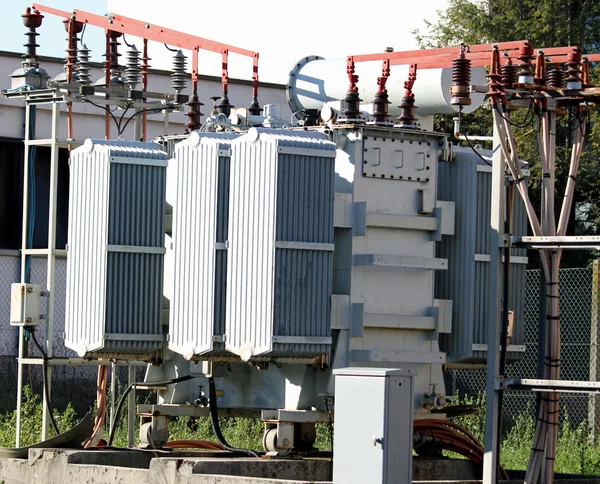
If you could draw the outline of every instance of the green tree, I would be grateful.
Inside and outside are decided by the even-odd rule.
[[[422,47],[443,47],[464,44],[494,43],[515,40],[529,40],[536,49],[568,45],[579,46],[584,53],[596,53],[600,48],[600,2],[588,0],[450,0],[447,10],[440,13],[438,23],[427,23],[427,32],[414,32]],[[573,207],[573,212],[578,209],[578,224],[572,214],[569,233],[598,233],[600,226],[600,204],[596,203],[600,195],[600,117],[596,111],[591,112],[589,133],[582,157]],[[521,158],[531,162],[530,192],[535,205],[539,206],[541,180],[540,175],[536,128],[529,113],[521,112],[513,116],[514,123],[523,127],[515,129]],[[570,159],[570,140],[572,132],[572,118],[568,115],[558,119],[556,144],[557,192],[562,195],[566,182]],[[470,135],[490,135],[492,130],[492,117],[489,107],[463,117],[462,130]],[[582,251],[569,251],[563,258],[563,266],[580,266],[588,261],[590,254]],[[437,119],[437,127],[452,133],[451,118]],[[600,69],[592,65],[591,74],[596,86],[600,81]]]

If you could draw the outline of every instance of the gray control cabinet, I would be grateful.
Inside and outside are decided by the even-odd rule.
[[[412,376],[408,370],[374,368],[346,368],[333,371],[336,379],[333,484],[401,484],[410,483],[412,479],[413,403]]]

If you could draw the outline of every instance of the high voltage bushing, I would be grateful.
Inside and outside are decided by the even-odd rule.
[[[520,47],[519,52],[519,56],[517,57],[520,61],[519,66],[520,70],[518,74],[518,83],[523,84],[533,84],[534,81],[533,76],[533,66],[532,62],[534,50],[532,46],[526,41],[523,46]]]
[[[415,109],[415,99],[413,94],[406,94],[402,99],[402,101],[399,107],[401,108],[401,115],[398,119],[400,127],[414,129],[418,128],[418,125],[416,124]]]
[[[197,90],[194,90],[191,98],[187,104],[189,106],[189,110],[186,114],[188,117],[187,129],[186,132],[189,133],[193,131],[198,130],[201,126],[200,121],[200,117],[204,114],[200,112],[200,106],[205,105],[198,100]]]
[[[386,89],[377,92],[373,101],[373,113],[372,115],[376,123],[388,123],[389,121],[388,106],[390,103],[388,94]]]
[[[257,96],[253,96],[251,105],[248,108],[248,112],[250,115],[254,115],[259,116],[263,110],[260,106]]]
[[[172,71],[171,76],[172,81],[171,84],[171,88],[177,92],[178,94],[185,89],[187,77],[186,70],[187,59],[181,50],[178,50],[173,57]]]
[[[89,50],[85,44],[78,50],[78,59],[76,68],[77,78],[77,82],[81,84],[87,85],[92,83],[91,76],[90,53],[90,48]]]
[[[346,118],[351,119],[358,119],[360,116],[360,102],[363,100],[359,98],[358,89],[352,89],[347,91],[345,99],[346,107],[343,113]]]
[[[124,75],[125,73],[125,82],[133,91],[139,82],[140,78],[141,68],[140,53],[134,45],[126,51],[126,65]]]
[[[460,50],[460,54],[458,58],[453,59],[452,66],[452,76],[451,97],[450,104],[462,106],[471,104],[470,92],[471,70],[471,60],[466,58],[465,56],[467,49],[465,45],[461,45]]]
[[[567,72],[568,76],[566,80],[566,84],[567,89],[582,89],[582,72],[580,66],[582,58],[582,53],[575,49],[567,55],[567,60],[568,70]]]
[[[235,106],[230,103],[227,92],[223,92],[220,102],[217,106],[219,110],[219,112],[224,114],[228,117],[231,113],[231,109]]]

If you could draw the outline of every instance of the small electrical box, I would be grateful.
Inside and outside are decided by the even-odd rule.
[[[36,284],[16,283],[11,284],[11,299],[10,324],[14,326],[36,326],[40,323],[41,300],[41,286]]]

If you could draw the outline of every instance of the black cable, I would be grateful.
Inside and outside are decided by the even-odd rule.
[[[211,422],[215,436],[224,449],[232,452],[241,453],[245,453],[252,457],[260,457],[257,453],[249,449],[240,449],[230,446],[227,442],[221,431],[218,416],[218,409],[216,399],[216,390],[213,376],[208,378],[209,388],[209,407]]]
[[[80,44],[83,45],[84,45],[83,41],[85,32],[86,31],[87,23],[84,23],[80,38]]]
[[[138,111],[128,118],[125,124],[122,128],[119,128],[119,136],[123,134],[129,123],[134,117],[139,115],[143,113],[148,113],[153,114],[161,112],[164,109],[160,108],[153,108],[149,109],[145,109]]]
[[[135,45],[133,44],[128,43],[126,39],[124,32],[122,38],[123,38],[123,42],[124,42],[126,46],[130,48],[135,47]]]
[[[32,340],[37,348],[40,352],[42,356],[43,364],[43,374],[44,396],[46,405],[48,412],[49,418],[56,435],[60,435],[60,431],[52,413],[52,409],[49,390],[47,375],[48,375],[48,358],[42,346],[40,345],[35,336],[35,331],[33,328],[29,331]]]
[[[112,118],[115,123],[116,126],[119,127],[119,123],[117,119],[111,110],[105,106],[100,105],[93,102],[88,99],[86,99],[83,101],[89,103],[98,108],[102,109],[108,113]]]
[[[169,47],[166,43],[164,45],[166,49],[172,52],[178,52],[178,49],[173,48]]]
[[[482,156],[475,148],[465,133],[463,133],[463,136],[465,140],[466,140],[468,145],[475,154],[485,163],[489,166],[492,166],[492,162],[491,164],[489,161],[482,157]]]
[[[126,398],[130,391],[137,386],[140,385],[148,387],[160,387],[181,382],[195,378],[195,376],[187,375],[182,377],[156,382],[135,382],[127,386],[120,399],[119,400],[113,419],[110,426],[110,431],[107,444],[110,448],[112,444],[117,425],[122,408]]]
[[[475,148],[467,136],[463,131],[462,126],[462,105],[459,111],[458,118],[459,132],[463,132],[462,135],[467,142],[468,145],[475,154],[485,163],[489,166],[492,166],[492,164],[484,158],[482,156]]]

